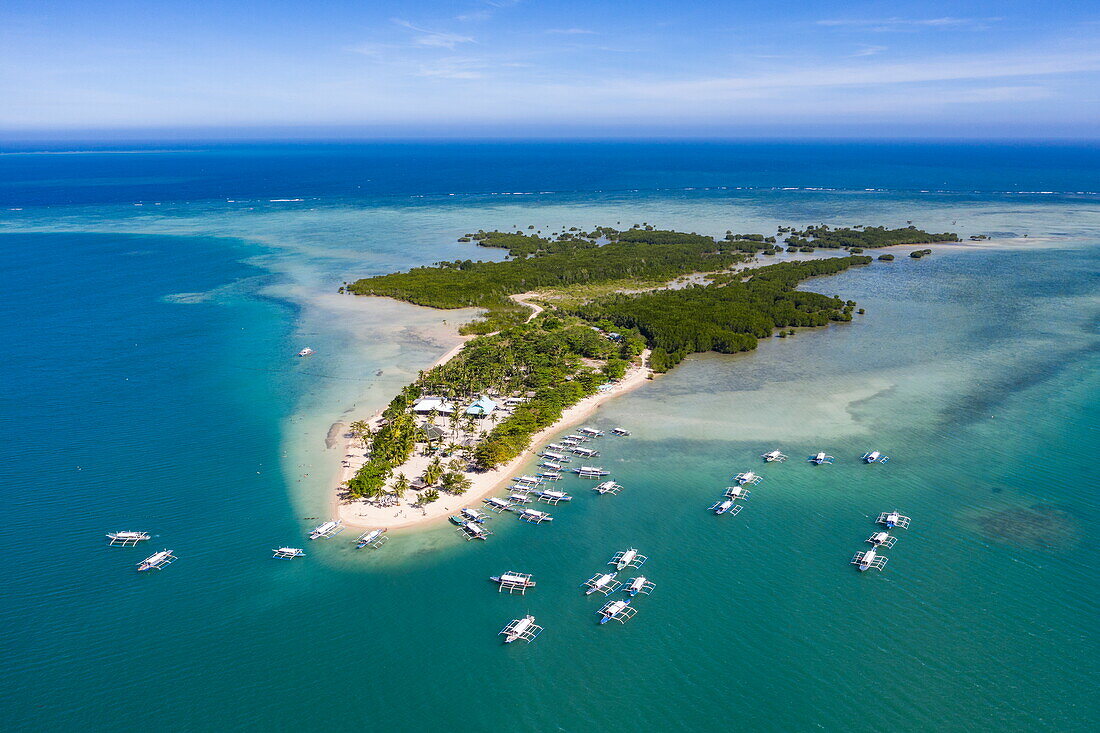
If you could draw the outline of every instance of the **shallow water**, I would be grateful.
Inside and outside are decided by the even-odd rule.
[[[1095,197],[997,192],[1097,190],[1089,149],[1067,164],[1065,151],[994,149],[960,167],[952,149],[875,151],[869,164],[849,148],[686,150],[682,159],[652,157],[653,149],[500,151],[364,151],[335,163],[331,151],[306,147],[140,156],[6,156],[0,229],[5,378],[0,386],[0,493],[8,508],[0,637],[5,727],[106,729],[118,723],[172,730],[341,726],[538,730],[660,724],[671,729],[830,730],[999,728],[1085,730],[1096,725],[1095,546],[1086,520],[1096,510],[1097,288],[1100,210]],[[1011,247],[964,248],[852,270],[805,287],[857,300],[868,313],[852,322],[768,341],[750,355],[695,355],[670,374],[604,406],[592,424],[629,427],[631,438],[601,440],[602,462],[626,488],[620,496],[594,496],[578,478],[561,482],[577,497],[543,527],[497,517],[488,543],[464,543],[450,527],[395,535],[379,552],[355,552],[348,535],[309,544],[302,534],[324,510],[326,483],[339,453],[324,448],[330,424],[370,413],[448,346],[441,324],[463,316],[335,295],[343,279],[444,259],[493,255],[453,242],[465,230],[532,223],[547,227],[642,221],[707,233],[767,231],[779,223],[908,221],[928,229],[1020,235]],[[626,626],[595,624],[597,602],[577,587],[628,545],[651,557],[642,572],[658,585]],[[882,511],[895,508],[913,517],[882,573],[857,574],[848,564]],[[145,528],[181,558],[162,573],[132,573],[144,551],[101,547],[104,531]],[[736,518],[706,513],[733,473],[751,468],[766,476]],[[500,646],[494,634],[509,620],[528,611],[547,629],[532,645]],[[508,568],[534,573],[539,586],[525,597],[498,595],[486,578]],[[308,545],[301,561],[275,562],[267,550],[286,543]],[[857,456],[873,448],[892,456],[885,466],[863,466]],[[791,459],[780,466],[759,463],[758,454],[779,446]],[[834,466],[813,467],[804,459],[820,449],[837,456]],[[491,190],[562,192],[493,197]],[[319,350],[310,360],[292,356],[305,343]],[[785,191],[787,185],[845,189]]]

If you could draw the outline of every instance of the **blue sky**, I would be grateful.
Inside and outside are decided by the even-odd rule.
[[[153,0],[5,0],[0,6],[0,130],[5,134],[104,130],[279,131],[292,134],[590,136],[643,135],[961,137],[1099,137],[1100,133],[1100,2],[887,2],[764,2],[476,0],[437,2],[260,0],[165,2]]]

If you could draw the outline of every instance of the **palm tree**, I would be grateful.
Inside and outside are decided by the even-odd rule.
[[[410,482],[404,473],[399,473],[393,482],[392,491],[396,498],[399,500],[403,499],[410,487]]]
[[[463,474],[455,471],[445,473],[442,477],[441,484],[443,490],[455,495],[460,495],[464,493],[471,487],[472,483],[471,479]]]
[[[440,460],[436,457],[428,466],[424,472],[423,477],[424,482],[429,486],[436,484],[442,476],[443,472],[443,468]]]
[[[370,436],[371,432],[369,425],[366,421],[360,420],[352,422],[349,426],[349,432],[357,439],[365,444],[366,438]]]

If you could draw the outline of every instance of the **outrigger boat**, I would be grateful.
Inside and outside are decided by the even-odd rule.
[[[623,437],[630,436],[630,432],[620,427],[611,429],[611,433],[616,436]]]
[[[589,478],[591,479],[598,478],[610,475],[610,472],[600,467],[583,466],[572,469],[572,471],[582,478]]]
[[[829,456],[824,452],[820,452],[808,458],[808,461],[816,465],[831,464],[835,460],[833,456]]]
[[[572,497],[567,493],[560,491],[547,489],[535,492],[538,501],[542,501],[546,503],[555,505],[561,502],[566,502],[571,501]]]
[[[896,510],[891,512],[885,512],[880,514],[876,522],[884,525],[888,528],[897,528],[907,529],[911,520],[910,517],[900,515]]]
[[[624,487],[613,481],[608,480],[601,483],[594,487],[593,490],[600,494],[618,494]]]
[[[516,504],[523,504],[531,501],[530,495],[524,491],[515,491],[507,497],[510,504],[509,508],[514,508]]]
[[[583,442],[587,442],[592,439],[586,435],[580,435],[574,434],[565,437],[562,441]]]
[[[315,350],[309,347],[305,347],[297,353],[297,357],[305,357],[316,353]]]
[[[510,643],[517,640],[521,640],[529,642],[533,640],[544,628],[535,624],[535,617],[530,614],[521,619],[515,619],[505,626],[498,635],[505,635],[504,643]]]
[[[506,499],[495,497],[488,497],[482,501],[493,511],[499,513],[511,508],[512,502]]]
[[[556,463],[551,461],[544,461],[539,464],[539,468],[544,468],[549,469],[553,471],[560,471],[564,468],[560,463]]]
[[[849,564],[857,565],[861,572],[872,568],[881,571],[889,559],[884,556],[877,555],[875,548],[870,550],[857,552]]]
[[[544,450],[559,451],[567,450],[567,447],[556,443],[551,443],[546,446]]]
[[[607,603],[597,612],[600,616],[599,624],[604,624],[611,620],[616,620],[624,624],[638,611],[630,605],[630,601],[618,600],[614,600]]]
[[[304,550],[299,548],[281,547],[273,550],[273,558],[286,559],[292,559],[297,557],[301,557],[305,555]]]
[[[577,447],[572,450],[574,454],[584,458],[592,458],[600,456],[600,451],[581,447]]]
[[[648,580],[645,576],[639,576],[632,579],[630,583],[625,590],[633,597],[640,593],[649,595],[656,585]]]
[[[498,592],[502,592],[506,590],[510,593],[517,592],[525,594],[526,589],[535,587],[536,582],[532,580],[531,574],[520,573],[512,571],[507,571],[497,576],[493,576],[489,579],[498,585]]]
[[[883,531],[879,531],[872,534],[866,541],[867,542],[878,548],[880,547],[886,549],[892,548],[898,539]]]
[[[483,523],[489,519],[490,517],[475,509],[469,507],[465,507],[461,510],[461,514],[467,519],[474,522]]]
[[[758,484],[764,478],[750,471],[737,474],[734,479],[741,486]]]
[[[615,565],[617,570],[622,570],[628,567],[638,568],[647,561],[647,557],[639,554],[635,548],[630,549],[616,553],[608,564]]]
[[[616,580],[617,572],[602,574],[598,573],[588,580],[583,583],[581,587],[586,587],[585,595],[590,595],[597,592],[606,595],[614,592],[623,585],[622,583]]]
[[[889,457],[881,454],[879,451],[872,451],[864,454],[861,458],[862,461],[867,464],[876,463],[885,463],[889,461]]]
[[[540,456],[549,460],[555,463],[563,463],[570,462],[571,458],[562,453],[549,451],[545,451],[540,454]]]
[[[555,471],[547,471],[536,474],[542,480],[553,481],[562,480],[562,473]]]
[[[164,549],[148,557],[137,565],[138,572],[147,571],[153,569],[161,569],[175,561],[177,559],[172,550]]]
[[[314,528],[309,535],[309,539],[314,540],[322,538],[329,538],[338,534],[345,529],[341,520],[333,520],[321,524]]]
[[[448,518],[454,524],[460,526],[468,521],[465,517],[458,515],[453,515]]]
[[[531,523],[539,524],[545,521],[552,521],[553,517],[548,513],[533,509],[534,508],[524,508],[518,515],[520,519],[526,522]]]
[[[604,435],[603,431],[589,427],[583,427],[578,430],[578,432],[586,436],[591,437],[600,437]]]
[[[539,477],[535,476],[525,475],[520,476],[514,477],[513,481],[517,483],[526,483],[536,485],[536,486],[542,483],[542,481]]]
[[[717,502],[709,508],[717,515],[728,514],[731,516],[735,516],[741,511],[742,507],[741,505],[735,505],[734,499],[725,499],[727,500]]]
[[[389,539],[385,534],[387,531],[386,527],[369,531],[362,534],[357,538],[356,543],[357,549],[362,549],[369,546],[373,549],[378,549]]]
[[[732,487],[728,487],[724,493],[727,498],[734,499],[746,500],[752,492],[742,486],[734,486]]]
[[[760,455],[762,459],[769,463],[774,462],[784,462],[788,457],[777,449]]]
[[[106,536],[110,541],[109,546],[122,546],[124,547],[133,546],[142,541],[146,541],[150,539],[149,533],[138,531],[119,531],[106,534]]]
[[[472,522],[466,522],[457,529],[465,536],[465,539],[470,540],[474,539],[485,540],[492,532],[482,525]]]

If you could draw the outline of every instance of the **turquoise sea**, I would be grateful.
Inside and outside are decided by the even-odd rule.
[[[0,622],[0,719],[5,730],[301,730],[328,729],[577,731],[655,727],[684,731],[1095,730],[1100,724],[1096,540],[1100,316],[1100,148],[1094,145],[781,143],[165,144],[150,146],[0,144],[0,334],[0,499],[5,507]],[[577,497],[543,527],[497,517],[489,542],[467,544],[449,527],[394,535],[381,551],[355,551],[352,532],[312,544],[303,535],[326,510],[328,483],[340,452],[325,447],[330,424],[370,414],[450,344],[441,324],[464,316],[336,295],[342,280],[458,257],[495,256],[454,240],[469,229],[644,223],[705,233],[772,232],[778,224],[881,224],[996,236],[996,243],[941,250],[919,261],[904,257],[807,283],[807,288],[856,300],[868,312],[853,322],[768,341],[748,355],[696,355],[666,376],[604,406],[590,424],[627,427],[631,438],[601,438],[602,462],[626,488],[619,496],[594,496],[580,479],[562,482]],[[596,624],[597,597],[584,597],[578,586],[627,546],[640,549],[655,589],[628,624]],[[912,517],[882,573],[857,573],[849,564],[881,512],[895,508]],[[737,518],[707,513],[733,474],[750,468],[765,476]],[[501,646],[497,630],[528,612],[546,629],[531,645]],[[539,586],[525,596],[498,595],[487,577],[509,569],[534,573]],[[128,527],[153,532],[152,549],[106,548],[103,533]],[[133,564],[165,546],[180,558],[163,572],[136,574]],[[277,563],[270,547],[305,545],[306,559]],[[865,466],[857,458],[871,448],[892,456],[887,465]],[[784,465],[764,465],[757,456],[776,447],[791,457]],[[822,449],[837,457],[834,466],[813,467],[804,458]],[[319,352],[308,360],[293,357],[306,344]]]

